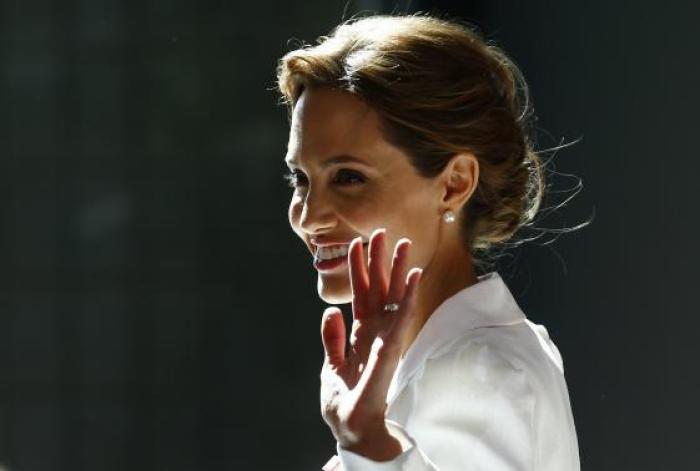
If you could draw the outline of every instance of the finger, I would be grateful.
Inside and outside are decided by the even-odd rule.
[[[419,282],[422,275],[422,268],[412,268],[406,279],[405,291],[394,321],[389,328],[387,335],[391,341],[396,341],[399,345],[403,345],[405,336],[406,336],[415,308],[418,290]]]
[[[386,298],[387,302],[398,302],[404,297],[407,264],[408,252],[412,242],[409,238],[402,238],[396,244],[392,261],[392,267],[390,284],[388,293]]]
[[[328,307],[323,312],[321,326],[321,334],[325,355],[325,360],[331,365],[337,367],[343,364],[345,357],[346,329],[341,310],[337,307]]]
[[[406,334],[410,319],[415,307],[417,290],[422,270],[418,268],[413,268],[407,278],[407,284],[404,297],[401,301],[401,307],[397,314],[397,319],[385,334],[377,336],[372,345],[366,367],[357,385],[360,391],[361,401],[368,406],[369,410],[384,410],[388,391],[402,352],[403,338]]]
[[[386,255],[386,246],[385,242],[386,234],[386,230],[382,228],[374,231],[370,239],[369,246],[369,257],[368,261],[369,279],[368,308],[368,313],[374,314],[382,312],[381,307],[384,303],[387,295],[388,285],[387,276],[385,270],[384,262]]]
[[[352,301],[353,319],[363,319],[367,315],[368,279],[368,275],[364,257],[364,251],[361,237],[354,238],[350,245],[348,255],[348,261],[352,292]]]

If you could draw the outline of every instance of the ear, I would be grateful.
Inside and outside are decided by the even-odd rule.
[[[459,213],[464,205],[466,204],[478,185],[479,179],[479,162],[475,155],[471,153],[458,153],[453,156],[450,161],[442,172],[441,181],[443,186],[442,211],[448,209],[452,209],[455,213]]]

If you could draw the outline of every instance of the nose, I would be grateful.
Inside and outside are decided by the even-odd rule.
[[[302,230],[308,234],[314,234],[323,232],[334,227],[336,219],[332,206],[322,194],[309,190],[304,200],[299,223]]]

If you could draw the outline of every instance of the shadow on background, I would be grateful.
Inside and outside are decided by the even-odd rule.
[[[576,2],[411,2],[365,1],[256,2],[74,1],[0,2],[0,278],[0,463],[9,470],[315,470],[333,453],[335,444],[319,413],[320,318],[324,305],[316,296],[316,277],[305,247],[288,228],[286,208],[291,191],[282,179],[287,135],[286,113],[273,91],[276,60],[300,40],[310,42],[356,11],[434,11],[470,20],[514,57],[529,81],[539,122],[539,149],[583,138],[554,157],[555,170],[583,178],[583,192],[545,222],[548,227],[572,226],[597,213],[592,225],[549,244],[531,243],[503,258],[498,267],[531,320],[545,325],[562,352],[578,432],[583,470],[633,470],[686,469],[694,461],[698,427],[695,305],[698,153],[696,8],[644,3],[593,5]],[[551,180],[555,190],[571,190],[577,180],[560,174]]]

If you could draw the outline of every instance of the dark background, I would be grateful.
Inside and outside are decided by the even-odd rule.
[[[545,325],[562,353],[579,438],[582,467],[586,471],[686,469],[696,467],[699,432],[697,344],[698,188],[698,8],[682,2],[328,1],[291,2],[58,0],[0,2],[0,463],[3,470],[316,470],[334,451],[334,440],[319,414],[318,391],[322,349],[318,333],[323,304],[316,295],[316,275],[305,247],[288,228],[286,210],[291,191],[282,178],[287,136],[286,112],[277,102],[274,71],[277,59],[295,45],[291,37],[310,42],[359,10],[444,13],[470,21],[510,53],[529,79],[538,120],[540,150],[582,138],[553,157],[555,204],[583,185],[569,204],[550,214],[545,227],[571,227],[594,216],[591,225],[548,244],[542,239],[510,252],[497,267],[530,319]]]

